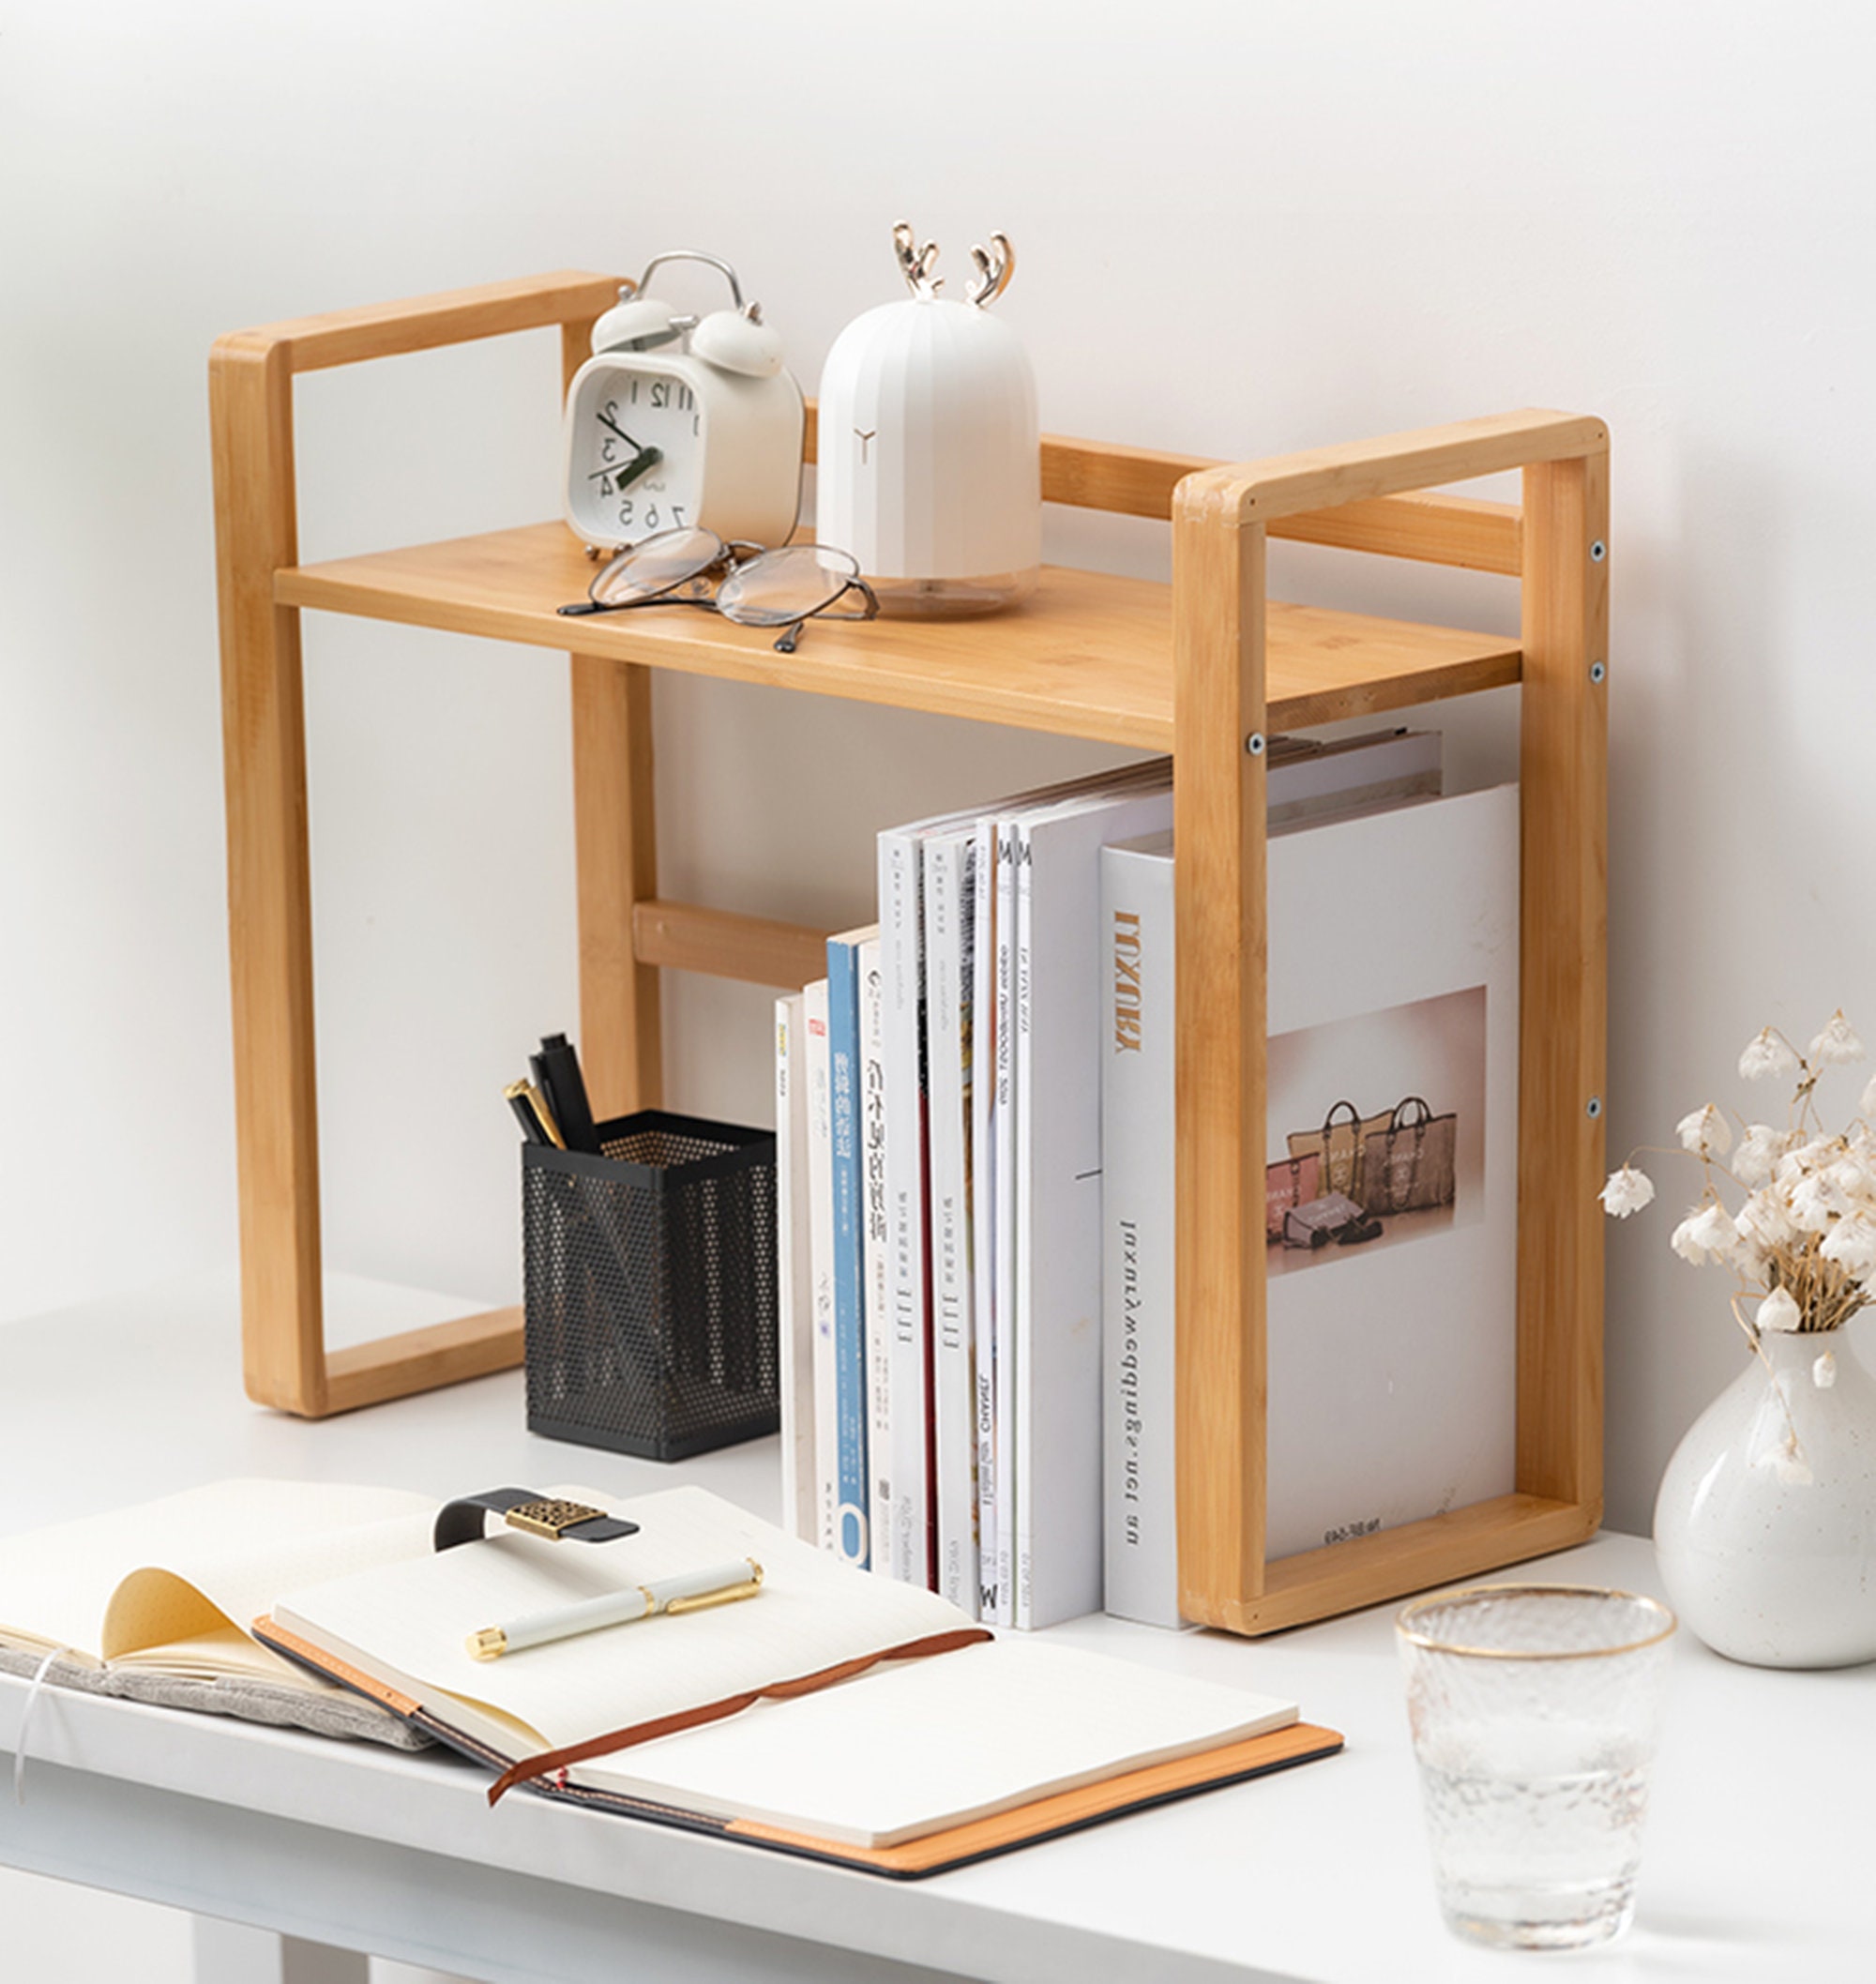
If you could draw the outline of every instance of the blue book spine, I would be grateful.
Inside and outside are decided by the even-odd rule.
[[[868,1408],[865,1359],[864,1274],[864,1182],[860,1147],[858,942],[837,938],[828,940],[829,1053],[831,1074],[836,1386],[839,1461],[836,1537],[839,1556],[863,1568],[870,1566]]]

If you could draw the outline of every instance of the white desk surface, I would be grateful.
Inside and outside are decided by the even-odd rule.
[[[1299,1699],[1307,1716],[1345,1732],[1346,1754],[1279,1777],[1196,1797],[923,1883],[902,1885],[519,1796],[490,1811],[482,1775],[461,1764],[63,1693],[42,1698],[31,1734],[23,1806],[0,1784],[0,1861],[484,1979],[899,1980],[953,1976],[1018,1980],[1474,1980],[1565,1960],[1611,1979],[1867,1979],[1876,1975],[1876,1909],[1864,1898],[1876,1853],[1876,1670],[1774,1675],[1731,1666],[1684,1637],[1654,1795],[1636,1931],[1611,1949],[1572,1960],[1505,1958],[1456,1946],[1435,1913],[1387,1609],[1254,1643],[1088,1619],[1056,1629],[1063,1642]],[[778,1496],[772,1440],[671,1469],[527,1436],[517,1373],[310,1426],[251,1407],[240,1392],[233,1277],[223,1275],[0,1328],[0,1530],[14,1531],[241,1473],[348,1479],[447,1493],[494,1485],[574,1480],[629,1493],[683,1475],[771,1515]],[[1646,1542],[1611,1535],[1542,1563],[1537,1577],[1658,1588]],[[436,1318],[428,1298],[340,1282],[365,1335]],[[0,1751],[15,1749],[25,1685],[0,1677]]]

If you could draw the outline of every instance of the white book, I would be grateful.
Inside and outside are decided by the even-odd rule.
[[[1111,1613],[1161,1627],[1179,1626],[1176,1521],[1174,1294],[1175,1001],[1172,836],[1169,831],[1101,850],[1102,917],[1107,967],[1101,986],[1108,1008],[1101,1065],[1102,1202],[1104,1607]]]
[[[888,1475],[893,1489],[890,1522],[883,1545],[876,1537],[876,1552],[892,1577],[922,1586],[930,1583],[929,1332],[924,1203],[926,1158],[922,994],[922,910],[916,828],[884,831],[878,841],[878,898],[881,952],[881,1015],[888,1237],[889,1343],[887,1371],[892,1445]]]
[[[1006,813],[993,823],[996,860],[993,899],[994,1048],[991,1152],[993,1201],[992,1341],[995,1464],[994,1530],[984,1540],[992,1549],[991,1622],[1003,1626],[1015,1624],[1014,1589],[1017,1481],[1015,1461],[1017,1359],[1015,1324],[1017,1274],[1016,1139],[1017,1135],[1017,817]]]
[[[1162,783],[1075,800],[1018,823],[1016,1168],[1015,1625],[1036,1628],[1100,1608],[1102,1600],[1101,1152],[1099,1079],[1104,1011],[1099,850],[1103,842],[1171,827],[1172,800],[1169,767]]]
[[[997,1608],[995,1564],[1000,1460],[996,1439],[995,1386],[995,1310],[996,1249],[993,1136],[996,1040],[995,965],[996,834],[994,819],[983,818],[975,826],[973,975],[971,992],[973,1070],[970,1123],[974,1356],[973,1372],[978,1507],[979,1616],[993,1618]]]
[[[932,832],[976,823],[983,809],[966,809],[884,830],[877,839],[879,921],[881,937],[882,1033],[886,1127],[886,1174],[892,1340],[890,1368],[894,1509],[888,1564],[893,1575],[922,1583],[936,1578],[935,1452],[932,1446],[930,1386],[932,1350],[929,1244],[926,1229],[929,1159],[924,998],[922,844]],[[999,802],[1011,807],[1054,799],[1115,777],[1106,773]]]
[[[1392,1215],[1379,1193],[1381,1234],[1353,1248],[1268,1249],[1268,1549],[1274,1557],[1346,1539],[1507,1491],[1514,1477],[1515,1401],[1518,856],[1516,789],[1508,788],[1273,834],[1268,852],[1269,1079],[1268,1162],[1283,1168],[1291,1130],[1308,1129],[1345,1090],[1370,1115],[1423,1089],[1434,1113],[1455,1117],[1453,1206]],[[1173,998],[1172,836],[1104,850],[1105,902],[1140,916],[1139,1046],[1120,1044],[1133,1024],[1117,999],[1104,1072],[1104,1214],[1109,1610],[1157,1624],[1177,1624],[1173,1401],[1175,1110],[1168,1013]],[[1325,887],[1350,913],[1350,921],[1320,916]]]
[[[1520,813],[1518,787],[1510,785],[1314,826],[1270,841],[1266,1161],[1286,1161],[1291,1134],[1311,1130],[1344,1098],[1371,1119],[1415,1097],[1448,1126],[1452,1199],[1445,1206],[1395,1210],[1386,1171],[1364,1180],[1359,1195],[1384,1230],[1362,1245],[1267,1249],[1267,1550],[1272,1559],[1352,1538],[1512,1492],[1515,1482],[1519,1072]],[[1411,1166],[1415,1136],[1403,1131],[1396,1156]]]
[[[828,986],[824,978],[803,988],[808,1087],[808,1168],[813,1328],[811,1355],[812,1372],[815,1539],[826,1551],[837,1548],[840,1465],[834,1283],[835,1262],[831,1070],[828,1034]]]
[[[807,1541],[816,1541],[813,1386],[814,1306],[808,1166],[808,1081],[805,1064],[805,1001],[797,992],[776,999],[776,1098],[779,1342],[777,1366],[779,1401],[783,1528]]]
[[[1440,795],[1443,784],[1443,741],[1441,733],[1397,730],[1368,733],[1313,745],[1294,756],[1272,761],[1267,780],[1267,825],[1272,829],[1417,797]]]
[[[970,1192],[971,1026],[976,826],[969,825],[929,836],[922,850],[929,1082],[929,1234],[930,1237],[933,1332],[932,1399],[938,1526],[938,1592],[975,1617],[978,1610],[974,1307]]]
[[[858,953],[860,1001],[860,1137],[864,1303],[869,1419],[870,1524],[875,1546],[872,1568],[889,1572],[887,1539],[891,1531],[892,1486],[890,1256],[887,1202],[880,942],[876,934],[861,943]]]
[[[1100,858],[1106,1013],[1101,1066],[1104,1605],[1111,1613],[1166,1628],[1179,1627],[1175,1460],[1174,1009],[1176,994],[1172,837],[1170,831],[1102,848]],[[1269,825],[1275,837],[1330,818],[1440,792],[1443,745],[1439,733],[1371,734],[1307,749],[1271,766],[1267,787]],[[1308,942],[1308,933],[1272,924],[1272,954]]]

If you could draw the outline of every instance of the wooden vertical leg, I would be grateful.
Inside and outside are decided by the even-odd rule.
[[[1200,477],[1181,489],[1174,516],[1174,665],[1176,966],[1177,1450],[1180,1604],[1187,1616],[1210,1625],[1239,1625],[1238,1607],[1264,1587],[1265,1300],[1263,1188],[1265,1098],[1265,978],[1264,533],[1212,507]]]
[[[250,349],[235,338],[216,347],[210,380],[220,618],[245,1383],[251,1399],[309,1416],[325,1410],[310,920],[301,665],[297,613],[273,603],[273,571],[295,562],[291,377],[285,350],[276,343]]]
[[[581,1028],[579,1044],[596,1117],[603,1118],[659,1105],[662,1094],[661,1016],[658,968],[638,962],[633,940],[633,907],[657,895],[650,671],[640,665],[576,654],[571,659],[574,802],[578,887]]]
[[[1606,1008],[1608,456],[1607,450],[1524,469],[1521,735],[1522,857],[1521,1035],[1517,1489],[1600,1508],[1602,1491],[1602,1305],[1603,1217],[1595,1198],[1603,1175]]]

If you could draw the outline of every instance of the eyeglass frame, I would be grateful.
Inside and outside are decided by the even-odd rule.
[[[702,596],[695,588],[727,563],[728,568],[716,582],[719,591],[725,579],[750,568],[765,557],[777,556],[790,551],[813,551],[846,560],[854,568],[840,589],[821,605],[785,623],[772,644],[775,652],[794,653],[807,621],[823,616],[865,623],[878,617],[881,610],[876,593],[863,578],[852,554],[837,549],[805,544],[764,547],[749,540],[724,539],[702,524],[677,526],[620,548],[592,579],[587,599],[556,608],[561,616],[577,616],[656,605],[685,604],[714,612],[736,625],[758,626],[760,622],[740,620],[719,608],[716,591]],[[701,534],[713,538],[719,549],[712,560],[658,590],[629,599],[604,602],[594,596],[610,572],[664,538]],[[862,613],[832,613],[831,609],[856,589],[867,602]]]

